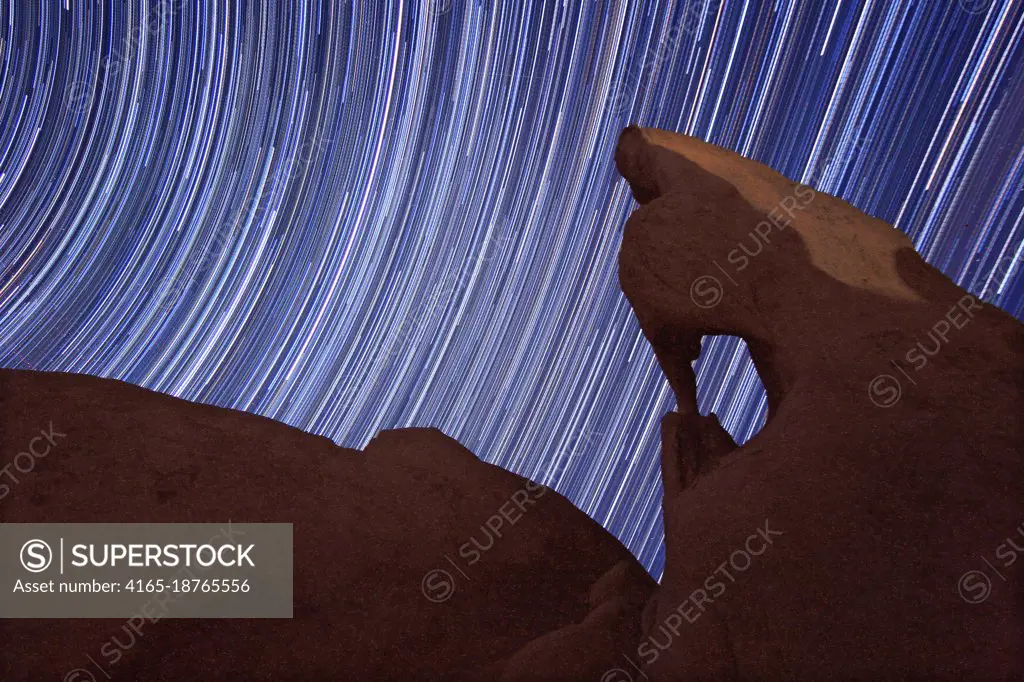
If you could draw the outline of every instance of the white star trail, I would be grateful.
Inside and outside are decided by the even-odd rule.
[[[658,576],[662,571],[658,423],[675,403],[618,285],[616,260],[623,224],[635,204],[612,162],[619,131],[630,123],[689,132],[812,182],[905,231],[931,263],[972,291],[1019,317],[1024,313],[1024,279],[1021,275],[1024,147],[1024,4],[1017,2],[830,2],[675,0],[640,3],[423,0],[413,2],[123,1],[13,3],[0,7],[0,365],[117,378],[188,399],[256,412],[358,448],[383,428],[436,425],[487,460],[550,484],[615,534]],[[702,410],[716,412],[730,432],[745,442],[765,419],[764,394],[743,345],[734,339],[710,339],[697,365]]]

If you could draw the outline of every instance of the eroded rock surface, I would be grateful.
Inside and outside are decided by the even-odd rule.
[[[579,674],[597,679],[623,647],[619,636],[639,637],[639,614],[655,583],[620,543],[558,494],[482,461],[456,442],[433,429],[383,431],[363,452],[339,448],[330,441],[254,415],[190,403],[116,381],[74,375],[0,371],[0,449],[5,463],[52,423],[56,446],[0,500],[1,522],[290,522],[294,524],[294,618],[290,620],[160,620],[133,631],[124,620],[0,620],[0,678],[7,682],[59,680],[79,667],[104,680],[89,656],[116,680],[461,680],[523,679],[521,670],[548,660],[571,660],[570,668],[549,666],[536,679],[575,680]],[[83,674],[67,682],[88,682]]]
[[[635,653],[652,679],[1021,679],[1024,675],[1024,554],[1024,489],[1021,421],[1024,393],[1024,332],[1015,319],[969,295],[921,259],[904,234],[836,198],[799,185],[759,163],[694,138],[660,130],[628,128],[620,138],[615,161],[642,206],[628,219],[620,257],[620,282],[678,398],[678,410],[663,421],[665,491],[666,565],[662,585],[645,619],[645,638]],[[770,399],[766,427],[743,447],[735,448],[712,416],[697,415],[692,362],[705,334],[737,335],[746,341]]]

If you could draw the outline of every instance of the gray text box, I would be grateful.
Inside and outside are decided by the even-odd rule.
[[[0,618],[292,618],[293,524],[224,524],[0,524]]]

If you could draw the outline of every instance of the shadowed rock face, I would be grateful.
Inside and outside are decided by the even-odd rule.
[[[61,679],[74,668],[91,668],[88,656],[103,664],[114,680],[561,680],[596,679],[639,637],[639,615],[655,584],[619,542],[556,493],[481,461],[455,441],[430,428],[382,432],[363,452],[336,447],[332,442],[254,415],[190,403],[115,381],[74,375],[0,371],[0,449],[5,463],[52,423],[57,446],[0,499],[0,522],[290,522],[294,524],[294,618],[290,620],[161,620],[132,633],[123,620],[0,620],[0,678],[7,682]]]
[[[723,679],[928,678],[1019,679],[1024,675],[1024,551],[1024,529],[1021,414],[1024,403],[1024,333],[1020,324],[998,309],[978,301],[923,261],[903,234],[834,197],[794,183],[766,166],[690,137],[660,130],[628,128],[621,135],[615,162],[641,204],[627,222],[620,258],[620,282],[678,398],[678,410],[662,422],[666,567],[660,592],[645,613],[645,636],[636,653],[653,680]],[[738,449],[713,416],[697,415],[692,362],[706,334],[735,334],[746,341],[769,396],[769,421],[756,437]],[[961,578],[978,569],[992,581],[986,597],[981,577]]]

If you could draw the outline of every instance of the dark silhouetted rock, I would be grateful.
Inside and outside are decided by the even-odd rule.
[[[558,494],[484,462],[436,429],[383,431],[363,452],[339,448],[330,441],[254,415],[191,403],[115,381],[75,375],[0,371],[0,453],[8,461],[48,424],[66,437],[0,500],[2,522],[290,522],[294,524],[294,618],[290,620],[161,620],[134,634],[122,620],[0,620],[0,677],[6,682],[61,679],[74,668],[86,668],[102,679],[88,657],[102,663],[115,680],[555,680],[598,679],[624,645],[619,637],[639,638],[639,616],[655,584],[620,543]],[[530,678],[531,665],[546,666]]]
[[[642,206],[628,219],[620,257],[620,282],[678,398],[678,410],[663,421],[667,567],[655,601],[645,612],[645,637],[634,654],[652,680],[1024,679],[1024,551],[1024,530],[1021,418],[1024,394],[1024,334],[1018,321],[977,300],[922,260],[902,233],[840,200],[795,183],[762,164],[693,138],[660,130],[628,128],[620,138],[615,161]],[[703,335],[733,335],[744,338],[768,394],[769,418],[762,432],[737,449],[713,417],[697,415],[692,361],[697,357]]]

